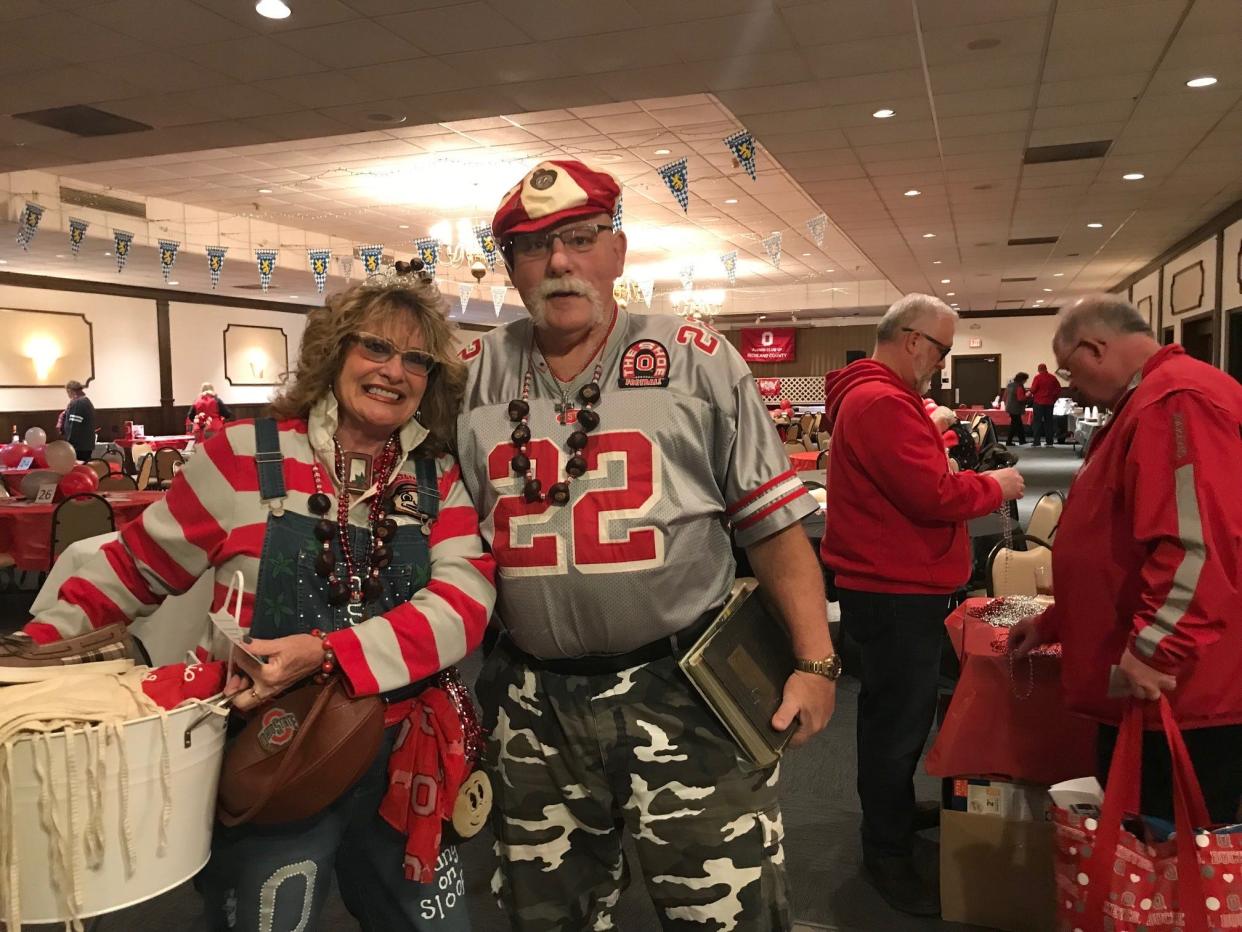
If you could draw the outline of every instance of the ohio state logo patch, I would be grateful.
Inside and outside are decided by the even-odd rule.
[[[270,753],[281,749],[290,742],[298,730],[299,722],[297,718],[293,713],[274,706],[261,716],[262,726],[258,735],[258,740],[263,750]]]
[[[622,356],[618,383],[619,387],[666,387],[669,383],[669,357],[667,349],[658,341],[650,340],[639,340],[629,345]]]

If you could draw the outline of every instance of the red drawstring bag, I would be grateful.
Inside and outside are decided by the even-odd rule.
[[[1168,841],[1150,844],[1123,828],[1123,817],[1140,811],[1141,759],[1143,706],[1132,702],[1122,722],[1112,759],[1100,819],[1078,815],[1055,806],[1052,812],[1056,828],[1056,880],[1060,929],[1068,932],[1134,932],[1139,929],[1180,929],[1189,932],[1242,928],[1242,835],[1210,835],[1210,820],[1193,766],[1167,700],[1160,698],[1160,714],[1172,761],[1176,834]]]

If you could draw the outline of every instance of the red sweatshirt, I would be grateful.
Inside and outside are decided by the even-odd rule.
[[[1242,463],[1242,386],[1226,374],[1188,356],[1179,345],[1162,348],[1144,366],[1139,383],[1117,406],[1112,420],[1094,436],[1088,455],[1073,484],[1060,520],[1052,561],[1057,604],[1040,618],[1041,632],[1063,643],[1062,683],[1070,709],[1116,724],[1124,706],[1107,697],[1110,671],[1127,649],[1152,666],[1177,677],[1178,687],[1169,697],[1182,728],[1242,723],[1242,604],[1237,596],[1242,570],[1242,499],[1237,486],[1238,463]]]
[[[948,594],[960,588],[971,575],[971,552],[965,521],[1001,507],[1001,487],[992,479],[972,472],[950,473],[941,435],[927,416],[921,398],[881,362],[861,359],[828,377],[825,418],[832,432],[832,453],[829,458],[827,526],[821,544],[821,559],[834,571],[838,587],[873,592]]]
[[[1034,403],[1038,405],[1053,405],[1060,396],[1062,387],[1056,376],[1049,372],[1043,371],[1036,374],[1032,380],[1030,392]]]

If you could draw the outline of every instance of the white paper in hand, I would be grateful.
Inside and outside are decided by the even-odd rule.
[[[216,630],[226,638],[236,648],[259,663],[266,663],[265,658],[253,653],[243,639],[249,631],[240,625],[240,617],[244,587],[244,578],[241,571],[235,571],[227,589],[224,601],[219,611],[209,612],[209,617]]]

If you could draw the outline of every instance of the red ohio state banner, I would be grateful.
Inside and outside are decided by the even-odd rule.
[[[781,378],[762,377],[756,379],[756,383],[761,396],[768,398],[776,398],[780,397],[781,391]]]
[[[795,328],[772,328],[762,329],[741,329],[743,359],[749,362],[795,362]]]

